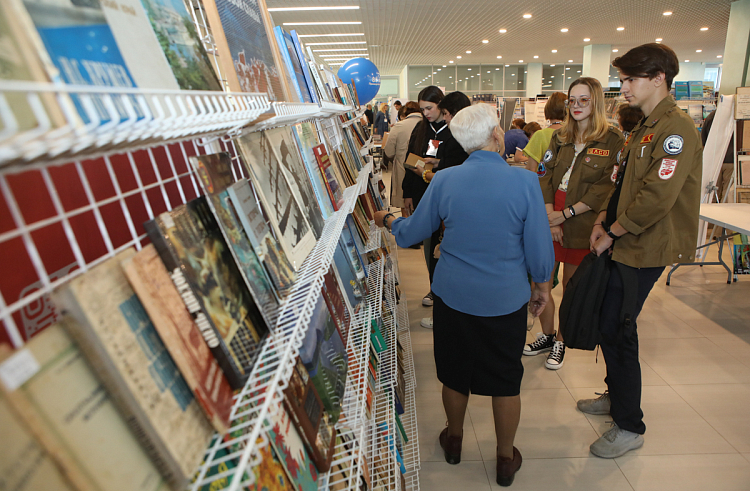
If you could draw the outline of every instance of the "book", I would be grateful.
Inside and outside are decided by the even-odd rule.
[[[314,491],[318,490],[317,483],[319,475],[295,427],[289,414],[282,406],[270,411],[267,424],[270,443],[277,453],[297,491]]]
[[[330,160],[324,145],[320,144],[313,148],[314,153],[324,179],[329,197],[336,211],[343,205],[343,195],[342,190],[337,180],[331,167]]]
[[[299,351],[299,355],[315,386],[332,423],[336,423],[340,415],[348,366],[348,357],[345,347],[338,330],[329,313],[323,298],[319,297],[313,312],[308,330]]]
[[[3,472],[0,481],[5,489],[52,490],[74,489],[88,491],[167,491],[169,487],[129,427],[129,421],[122,415],[100,379],[102,372],[88,363],[82,352],[62,327],[69,320],[63,319],[34,338],[20,350],[11,354],[9,349],[2,350],[0,365],[4,374],[14,374],[11,380],[5,377],[0,397],[1,433],[16,434],[14,438],[2,439],[2,467],[13,463],[4,457],[13,453],[22,458],[17,467]],[[195,438],[197,429],[189,428],[185,431]],[[156,397],[152,404],[161,405]],[[21,487],[12,486],[14,479]]]
[[[165,477],[173,485],[184,485],[200,460],[214,431],[179,371],[138,298],[128,283],[120,263],[135,254],[135,250],[127,249],[54,291],[52,297],[55,304],[68,317],[65,326],[89,361],[137,436]]]
[[[334,253],[334,259],[333,263],[340,283],[340,288],[345,294],[344,298],[350,317],[353,317],[359,310],[359,305],[364,296],[364,288],[362,284],[359,280],[348,257],[348,254],[342,244],[340,239]]]
[[[198,326],[233,389],[239,389],[243,387],[255,363],[263,338],[268,334],[268,329],[257,306],[253,300],[232,257],[204,196],[164,213],[143,225],[189,310],[194,314]]]
[[[432,170],[433,165],[425,162],[423,158],[413,153],[409,153],[406,160],[403,164],[404,168],[407,169],[414,170],[412,169]]]
[[[318,472],[325,472],[329,469],[334,452],[334,443],[333,436],[335,432],[334,426],[329,417],[325,414],[322,401],[315,386],[301,360],[298,356],[295,367],[290,378],[288,387],[284,391],[284,405],[296,427],[308,453],[314,462]]]
[[[210,90],[221,91],[222,87],[217,78],[191,16],[183,2],[170,0],[141,0],[144,9],[163,52],[180,89],[187,90]]]
[[[188,159],[199,177],[198,181],[206,196],[209,207],[213,213],[226,243],[231,246],[229,250],[237,265],[247,288],[268,326],[275,326],[279,301],[282,297],[274,288],[254,249],[244,233],[243,227],[229,203],[228,189],[234,184],[232,161],[228,153],[223,152],[215,154],[193,156]]]
[[[162,340],[204,412],[216,431],[223,434],[229,430],[229,421],[233,400],[233,391],[176,288],[170,276],[153,245],[149,244],[142,250],[133,256],[124,260],[122,266],[129,283],[139,298]]]
[[[319,100],[314,86],[314,82],[310,71],[309,66],[296,30],[292,30],[289,34],[293,44],[297,58],[301,66],[302,72],[304,76],[304,81],[311,98],[311,102],[318,104]]]
[[[346,343],[349,338],[349,331],[351,324],[351,318],[347,310],[344,299],[344,295],[339,285],[339,281],[335,269],[332,265],[324,276],[324,283],[322,289],[322,294],[331,315],[339,330],[342,340]]]
[[[313,230],[316,239],[320,238],[324,225],[324,219],[314,193],[309,175],[302,160],[294,137],[291,128],[286,126],[267,131],[267,135],[277,159],[281,164],[295,197]]]
[[[271,225],[296,272],[315,245],[315,237],[285,175],[281,164],[277,158],[267,134],[263,131],[242,136],[237,141],[243,161],[260,195],[265,208],[268,212]]]
[[[266,93],[270,101],[282,101],[287,99],[281,79],[282,75],[277,65],[278,62],[272,44],[273,40],[269,35],[268,27],[261,9],[265,7],[258,4],[257,0],[204,0],[203,3],[219,54],[218,59],[231,92],[241,92]]]
[[[317,162],[313,148],[320,144],[316,131],[315,125],[310,122],[304,122],[293,125],[292,129],[293,133],[312,184],[316,199],[320,207],[324,219],[330,217],[335,211],[327,190],[326,184]]]
[[[309,103],[313,102],[305,82],[301,64],[296,52],[292,38],[281,26],[274,26],[274,33],[277,44],[286,67],[287,78],[291,87],[295,90],[300,102],[304,102]]]

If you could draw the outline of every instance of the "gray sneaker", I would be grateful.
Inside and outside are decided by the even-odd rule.
[[[577,401],[577,407],[581,412],[594,415],[605,415],[610,413],[611,403],[608,391],[603,392],[605,393],[594,393],[600,396],[600,397],[593,399],[584,399]]]
[[[598,457],[611,459],[619,457],[631,450],[634,450],[642,447],[644,443],[642,435],[619,428],[613,421],[613,426],[598,439],[590,445],[590,452]]]

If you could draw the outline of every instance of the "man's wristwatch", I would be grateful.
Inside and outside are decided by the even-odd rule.
[[[601,225],[604,227],[605,231],[610,238],[614,241],[618,240],[621,237],[616,235],[612,232],[610,227],[603,224]]]

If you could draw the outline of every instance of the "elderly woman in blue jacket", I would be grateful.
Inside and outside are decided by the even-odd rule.
[[[523,371],[521,360],[526,337],[526,305],[535,316],[541,312],[549,299],[548,279],[554,266],[554,257],[548,220],[537,178],[524,169],[510,167],[501,156],[505,144],[495,109],[483,103],[460,110],[451,121],[451,133],[469,155],[463,165],[446,169],[436,174],[413,215],[407,218],[396,218],[385,210],[376,214],[376,223],[390,229],[400,246],[405,247],[429,237],[443,223],[445,227],[440,259],[435,270],[432,288],[434,295],[434,353],[438,378],[443,384],[442,397],[449,425],[438,436],[447,461],[453,465],[460,462],[464,418],[470,393],[491,396],[497,440],[497,483],[508,487],[521,465],[521,454],[513,444],[520,417],[520,387]],[[534,290],[530,291],[528,275],[535,281]]]

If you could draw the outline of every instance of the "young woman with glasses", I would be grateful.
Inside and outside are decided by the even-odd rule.
[[[622,149],[624,140],[620,132],[609,124],[606,117],[603,91],[598,79],[583,77],[573,82],[569,89],[566,104],[568,110],[561,127],[553,136],[548,148],[539,164],[538,173],[548,215],[557,263],[563,263],[562,291],[582,260],[590,251],[589,236],[600,208],[612,189],[616,174],[617,153]],[[556,370],[562,367],[565,350],[562,336],[543,324],[543,333],[538,333],[536,341],[526,346],[523,354],[532,355],[550,351],[545,366],[549,369]]]

